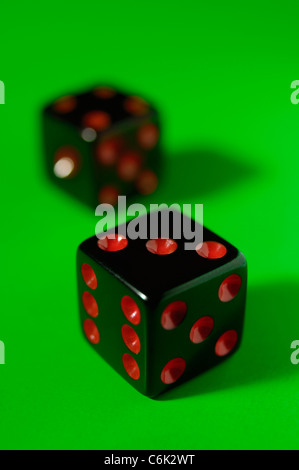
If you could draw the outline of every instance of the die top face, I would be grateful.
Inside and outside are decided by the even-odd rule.
[[[150,213],[135,220],[142,224],[146,221],[149,236],[146,240],[138,238],[133,240],[126,236],[130,222],[116,228],[114,232],[119,234],[117,238],[112,239],[106,234],[91,237],[83,242],[79,248],[97,263],[120,280],[147,302],[158,303],[166,293],[215,270],[229,263],[238,257],[240,253],[235,247],[203,226],[203,242],[191,250],[185,250],[185,243],[191,241],[183,237],[177,238],[171,229],[169,239],[161,238],[150,239]],[[181,233],[183,234],[183,227],[187,223],[200,228],[198,224],[185,215],[181,215]],[[169,215],[172,221],[172,214],[167,211]]]
[[[104,85],[95,87],[89,91],[80,94],[63,96],[45,108],[45,112],[74,126],[80,129],[90,128],[100,133],[106,131],[121,122],[141,118],[150,118],[156,113],[153,107],[141,97],[133,95],[129,95],[110,87]]]

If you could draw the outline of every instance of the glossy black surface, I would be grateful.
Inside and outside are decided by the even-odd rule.
[[[158,302],[164,293],[185,283],[199,277],[224,265],[236,258],[238,250],[222,238],[206,228],[203,228],[203,241],[217,241],[223,244],[227,249],[227,253],[223,258],[217,259],[206,259],[198,255],[195,250],[189,251],[184,250],[185,239],[176,240],[178,247],[176,251],[168,255],[159,255],[149,252],[146,247],[147,240],[128,240],[128,245],[125,249],[115,252],[102,251],[97,244],[98,238],[94,236],[86,240],[80,245],[80,249],[90,257],[138,293],[145,297],[150,302]],[[123,226],[119,226],[116,232],[123,233]],[[184,219],[191,220],[185,216],[181,216],[181,225]],[[149,215],[140,218],[146,217],[148,222],[148,230],[149,228]],[[174,238],[172,232],[170,232],[170,238]]]

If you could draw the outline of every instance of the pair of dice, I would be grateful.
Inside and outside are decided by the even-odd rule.
[[[150,238],[150,215],[143,216],[135,222],[148,227],[148,239],[126,239],[127,224],[115,227],[114,233],[94,235],[79,246],[77,254],[77,268],[80,314],[83,333],[92,346],[114,369],[143,394],[153,397],[219,363],[236,351],[240,344],[244,321],[247,275],[246,259],[240,251],[208,229],[203,228],[203,242],[191,250],[186,250],[184,236],[178,238],[174,232],[184,234],[184,228],[191,221],[180,213],[181,230],[172,232],[169,225],[169,238],[162,237],[161,222],[158,227],[158,237]],[[149,194],[156,188],[160,161],[158,114],[141,98],[125,95],[107,87],[98,87],[88,93],[62,98],[44,110],[44,122],[48,167],[51,176],[69,189],[74,194],[92,205],[96,201],[116,204],[118,194]]]

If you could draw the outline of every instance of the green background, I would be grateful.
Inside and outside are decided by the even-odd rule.
[[[0,367],[0,448],[199,449],[222,448],[298,448],[299,367],[290,363],[291,342],[299,338],[298,291],[298,197],[299,107],[290,103],[290,83],[298,78],[298,2],[253,2],[249,4],[214,2],[211,8],[197,1],[159,1],[53,2],[32,6],[19,2],[1,5],[0,56],[0,78],[6,84],[6,104],[0,107],[1,205],[1,296],[0,337],[6,348],[6,364]],[[149,202],[204,203],[204,224],[236,245],[246,255],[249,268],[248,300],[243,344],[238,353],[218,367],[154,400],[139,395],[98,356],[82,337],[79,325],[75,269],[75,251],[81,241],[94,233],[96,219],[93,212],[51,184],[45,177],[40,137],[40,107],[58,95],[98,82],[108,81],[146,96],[158,105],[164,122],[163,140],[168,168],[163,186]]]

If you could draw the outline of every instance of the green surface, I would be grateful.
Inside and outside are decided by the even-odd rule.
[[[298,2],[285,2],[279,7],[273,2],[251,2],[250,6],[216,1],[210,9],[198,2],[140,1],[89,2],[83,5],[53,0],[49,6],[31,7],[20,2],[1,5],[1,40],[0,78],[6,84],[6,104],[0,106],[1,202],[1,297],[0,338],[5,344],[7,364],[0,366],[0,448],[202,449],[213,448],[298,448],[299,367],[290,363],[290,343],[299,338],[298,294],[298,196],[299,106],[290,104],[291,82],[299,78],[297,36]],[[92,211],[55,187],[45,177],[40,142],[39,108],[58,94],[93,83],[98,80],[116,83],[149,97],[160,107],[164,123],[163,141],[168,159],[168,171],[164,186],[151,200],[158,202],[204,203],[204,223],[238,247],[246,255],[249,269],[248,300],[243,345],[238,353],[220,366],[153,401],[140,395],[97,355],[81,336],[76,291],[75,252],[79,243],[94,233],[95,219]]]

